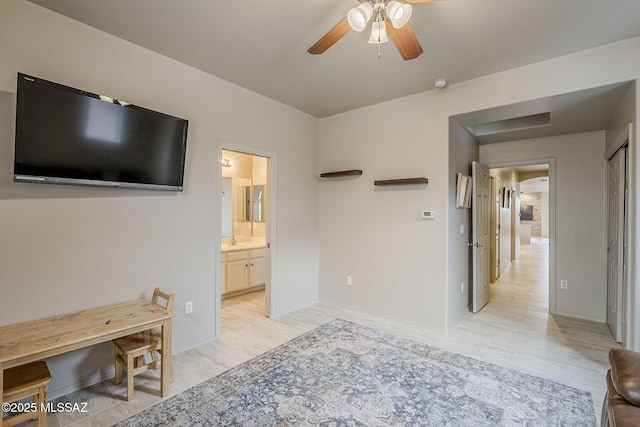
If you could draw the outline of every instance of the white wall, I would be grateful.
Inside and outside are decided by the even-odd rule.
[[[449,148],[449,195],[448,208],[449,212],[448,239],[448,253],[449,259],[456,259],[457,263],[448,263],[447,298],[451,303],[447,304],[447,324],[454,324],[466,315],[472,302],[473,293],[469,291],[472,285],[472,261],[468,244],[472,241],[471,234],[471,209],[455,208],[457,172],[460,172],[471,177],[471,162],[479,160],[479,152],[477,143],[454,121],[450,119]],[[468,296],[467,300],[460,298],[460,294]],[[460,264],[466,265],[470,268],[459,268]],[[460,233],[460,226],[464,227],[464,232]]]
[[[1,0],[0,15],[0,149],[0,326],[149,295],[155,286],[176,294],[173,340],[175,352],[213,340],[217,316],[214,295],[217,267],[213,261],[220,242],[220,203],[215,196],[220,180],[216,175],[217,143],[219,139],[278,153],[278,216],[277,221],[276,316],[318,300],[318,215],[317,158],[318,120],[305,114],[184,65],[21,0]],[[18,71],[94,92],[105,94],[190,120],[184,193],[36,185],[12,182],[12,165],[16,77]],[[50,360],[53,379],[50,389],[53,396],[109,374],[112,364],[112,351],[109,344]],[[183,309],[186,300],[195,301],[193,314],[185,317]]]
[[[519,240],[519,227],[517,227],[515,219],[518,211],[519,201],[515,195],[515,190],[517,186],[517,175],[514,168],[510,167],[506,168],[491,169],[491,175],[496,177],[500,189],[509,189],[514,190],[510,198],[511,202],[511,207],[500,207],[500,240],[499,260],[500,268],[500,275],[507,269],[515,258],[516,250],[516,244]]]
[[[526,161],[555,157],[556,181],[549,184],[555,186],[556,233],[555,237],[556,257],[556,283],[551,286],[551,292],[555,292],[556,313],[604,322],[606,314],[605,285],[606,268],[605,201],[605,163],[603,157],[605,142],[605,131],[594,132],[480,146],[480,162],[490,165],[513,161]],[[560,290],[559,280],[568,280],[568,289]]]
[[[610,122],[606,130],[606,151],[612,150],[619,136],[628,129],[629,124],[635,121],[633,117],[636,117],[636,83],[630,85],[628,90],[621,101],[618,107],[611,116]]]
[[[358,110],[320,120],[320,172],[327,172],[361,168],[364,174],[354,179],[327,180],[320,183],[320,297],[324,299],[383,313],[440,328],[445,326],[447,214],[448,180],[448,117],[442,115],[439,100],[445,97],[444,92],[431,92]],[[373,180],[425,177],[430,181],[426,186],[374,187]],[[424,210],[436,210],[436,219],[422,220],[419,213]],[[345,275],[353,276],[353,286],[345,285]]]
[[[640,37],[542,62],[450,86],[443,90],[434,90],[330,117],[320,120],[320,171],[362,168],[366,173],[356,180],[320,183],[320,286],[322,298],[380,311],[438,328],[449,329],[455,326],[445,313],[467,303],[467,294],[447,293],[448,273],[454,269],[468,269],[467,260],[449,256],[449,198],[455,196],[451,192],[449,164],[449,116],[635,79],[640,75]],[[372,181],[378,179],[423,175],[431,179],[425,191],[398,189],[387,192],[373,190]],[[433,209],[439,214],[435,221],[423,222],[415,218],[420,209]],[[344,286],[344,274],[354,273],[354,286]],[[634,188],[640,184],[640,177],[634,175]],[[597,313],[584,313],[585,317],[602,317]],[[600,292],[592,298],[603,300]],[[636,153],[632,160],[637,164],[639,159]],[[640,263],[640,253],[633,259]],[[582,310],[569,310],[582,315]],[[634,245],[638,238],[634,229]],[[634,212],[634,222],[640,216]]]
[[[549,238],[549,211],[550,207],[549,200],[549,193],[550,192],[546,191],[541,193],[541,237]]]

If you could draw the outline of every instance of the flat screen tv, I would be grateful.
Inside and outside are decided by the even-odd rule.
[[[14,174],[14,181],[53,184],[91,185],[111,187],[138,188],[175,191],[182,191],[183,185],[188,121],[127,103],[23,74],[18,72]]]

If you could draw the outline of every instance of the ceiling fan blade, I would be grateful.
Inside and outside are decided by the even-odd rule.
[[[423,53],[423,50],[415,35],[408,24],[406,24],[402,27],[398,29],[394,28],[389,22],[388,19],[385,19],[387,33],[398,50],[400,54],[405,61],[417,58],[417,57]]]
[[[406,0],[407,3],[424,3],[431,2],[442,1],[440,0]]]
[[[349,32],[351,28],[346,17],[341,21],[328,32],[319,40],[312,46],[307,50],[311,54],[321,54],[323,53],[334,44],[341,38]]]

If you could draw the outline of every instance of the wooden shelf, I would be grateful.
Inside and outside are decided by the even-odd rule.
[[[350,176],[355,176],[362,175],[364,171],[355,169],[353,170],[349,170],[333,172],[321,173],[320,177],[325,178],[341,177]]]
[[[423,177],[418,178],[395,179],[387,180],[378,180],[374,181],[374,185],[379,186],[405,185],[428,184],[428,179]]]

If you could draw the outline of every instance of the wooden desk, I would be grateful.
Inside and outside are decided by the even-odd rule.
[[[12,367],[104,342],[130,334],[158,327],[162,330],[162,351],[163,362],[161,366],[161,395],[166,396],[169,392],[169,387],[171,360],[171,323],[172,313],[144,299],[141,299],[85,310],[74,313],[0,327],[0,397],[3,386],[3,370]]]

